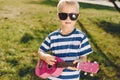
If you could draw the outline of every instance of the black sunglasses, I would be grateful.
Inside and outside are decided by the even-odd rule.
[[[60,20],[66,20],[69,15],[69,18],[72,20],[77,20],[79,14],[77,13],[58,13]]]

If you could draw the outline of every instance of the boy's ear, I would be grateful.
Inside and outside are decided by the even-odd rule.
[[[78,14],[78,19],[80,16],[80,14]]]
[[[77,20],[78,20],[80,15],[79,13]]]
[[[58,17],[58,12],[57,15]]]
[[[58,19],[59,17],[58,12],[57,14]],[[60,20],[60,19],[59,18],[59,20]]]

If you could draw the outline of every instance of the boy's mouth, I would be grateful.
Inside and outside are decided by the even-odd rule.
[[[71,22],[65,22],[65,24],[71,24]]]

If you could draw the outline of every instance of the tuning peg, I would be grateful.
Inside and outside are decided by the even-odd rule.
[[[97,61],[94,61],[94,63],[97,63]]]
[[[84,75],[87,75],[87,72],[85,72]]]
[[[90,74],[91,77],[93,77],[93,74]]]

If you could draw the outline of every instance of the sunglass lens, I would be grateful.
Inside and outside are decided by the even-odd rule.
[[[70,14],[69,15],[71,20],[76,20],[78,18],[78,14],[74,14],[72,13]]]
[[[62,20],[66,20],[68,15],[66,14],[68,13],[60,13],[58,14],[61,21]]]

